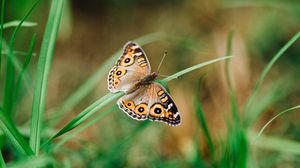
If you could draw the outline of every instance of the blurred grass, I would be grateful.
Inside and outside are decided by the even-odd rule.
[[[6,168],[6,166],[5,162],[3,158],[2,152],[0,152],[0,164],[1,168]]]
[[[20,73],[22,70],[22,65],[21,67],[20,62],[16,57],[10,58],[9,55],[9,54],[13,53],[15,55],[27,55],[27,53],[22,51],[16,51],[11,49],[5,40],[6,39],[2,39],[2,47],[3,45],[2,53],[7,55],[7,59],[13,59],[12,60],[13,64],[15,69],[16,69],[17,73]],[[31,79],[27,71],[25,71],[24,74],[24,82],[23,80],[25,87],[26,85],[27,90],[29,90],[31,81]]]
[[[38,155],[39,150],[40,146],[41,135],[43,119],[43,115],[45,108],[46,97],[47,93],[48,77],[52,61],[53,53],[57,36],[59,26],[62,14],[64,4],[64,0],[53,0],[51,6],[47,23],[45,30],[43,39],[41,47],[39,61],[37,67],[37,71],[33,102],[32,109],[31,119],[30,140],[30,145],[36,155]]]
[[[37,23],[34,22],[24,21],[23,22],[18,20],[14,20],[16,21],[5,22],[7,23],[1,23],[2,27],[1,26],[1,30],[4,29],[15,27],[16,27],[22,22],[22,27],[32,27],[37,26]]]
[[[72,138],[73,138],[79,133],[83,131],[93,124],[99,120],[100,120],[107,115],[112,112],[116,109],[118,108],[116,104],[110,108],[109,109],[105,111],[100,113],[100,114],[93,118],[91,120],[84,124],[79,128],[75,130],[69,135],[64,137],[57,142],[53,148],[53,151],[55,151],[59,150],[62,145],[66,142],[70,140],[72,140]]]
[[[15,125],[6,115],[3,111],[4,110],[0,109],[0,127],[7,137],[12,144],[15,148],[20,154],[24,154],[29,156],[33,154],[33,152],[28,144],[17,129]]]
[[[27,55],[25,59],[25,61],[22,67],[22,69],[19,75],[18,76],[15,88],[13,99],[13,110],[12,112],[13,114],[16,113],[16,108],[17,102],[19,95],[19,94],[21,87],[23,84],[22,82],[26,71],[32,57],[34,48],[36,41],[36,34],[34,34],[30,43],[29,50]]]
[[[244,110],[244,114],[246,119],[249,118],[251,118],[251,109],[253,105],[253,102],[256,97],[257,93],[260,89],[262,84],[263,83],[265,78],[273,66],[276,62],[286,51],[289,48],[300,38],[300,32],[298,32],[282,47],[270,61],[264,69],[256,83],[246,103]],[[246,120],[245,123],[247,127],[249,124]]]
[[[4,21],[4,14],[5,8],[4,10],[5,6],[5,0],[2,0],[1,5],[0,21],[0,28],[1,26],[0,31],[0,76],[1,78],[2,63],[2,41],[3,37]]]
[[[8,114],[8,116],[11,116],[13,103],[14,87],[15,69],[13,63],[14,57],[13,50],[16,37],[17,34],[25,21],[31,14],[38,4],[39,1],[37,1],[30,9],[22,19],[21,21],[18,25],[14,30],[11,36],[9,44],[9,52],[7,61],[6,65],[5,84],[4,88],[3,105],[3,109],[4,113]]]
[[[300,145],[298,141],[289,140],[282,137],[267,136],[262,134],[259,134],[259,137],[258,137],[256,132],[252,131],[249,131],[249,136],[254,138],[252,139],[253,143],[251,144],[262,149],[264,149],[281,152],[281,153],[285,154],[289,154],[296,155],[298,158],[300,154]]]
[[[300,105],[299,105],[292,107],[288,109],[284,110],[280,112],[275,116],[270,119],[262,128],[259,132],[257,136],[254,141],[256,141],[261,135],[268,125],[274,120],[280,116],[288,112],[291,112],[300,108]],[[300,152],[300,149],[299,150]]]
[[[197,119],[198,119],[200,125],[203,132],[206,143],[208,145],[208,149],[210,154],[210,159],[212,163],[212,165],[216,164],[215,161],[215,147],[212,138],[211,139],[210,131],[207,125],[206,120],[203,113],[202,106],[199,100],[197,94],[194,99],[195,110],[197,115]],[[200,85],[202,80],[200,79],[198,83],[198,85]],[[197,89],[196,93],[200,93],[200,89]]]
[[[56,162],[54,160],[52,157],[46,156],[38,156],[36,157],[32,157],[19,161],[12,163],[7,164],[7,167],[10,168],[21,168],[19,167],[26,168],[41,167],[45,167]]]

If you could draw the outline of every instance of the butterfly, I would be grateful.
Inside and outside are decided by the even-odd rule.
[[[154,80],[159,76],[156,72],[151,72],[151,67],[147,57],[144,52],[142,48],[137,44],[133,42],[127,42],[124,47],[123,52],[121,56],[117,61],[115,66],[111,69],[108,75],[108,88],[110,92],[114,93],[122,91],[126,94],[117,101],[119,108],[132,118],[138,120],[143,120],[160,121],[168,124],[172,126],[176,126],[180,124],[181,118],[177,108],[174,102],[169,94],[163,86]]]

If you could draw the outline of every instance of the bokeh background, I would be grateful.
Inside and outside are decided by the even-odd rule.
[[[233,122],[229,96],[229,89],[225,74],[225,61],[210,65],[202,69],[190,73],[168,83],[168,88],[182,115],[182,124],[177,127],[170,127],[163,123],[135,121],[116,108],[108,115],[96,122],[64,144],[52,154],[60,166],[83,167],[240,167],[236,165],[224,164],[230,160],[235,160],[234,156],[242,156],[246,155],[242,165],[249,167],[277,168],[282,167],[298,167],[300,163],[300,136],[299,111],[289,112],[273,121],[256,143],[252,142],[263,125],[280,111],[299,104],[300,100],[299,80],[300,68],[300,45],[299,41],[287,50],[270,71],[251,107],[249,115],[243,113],[244,106],[260,74],[274,56],[300,29],[300,2],[296,0],[243,0],[154,0],[150,1],[142,0],[68,0],[65,5],[53,59],[48,88],[45,121],[45,138],[53,135],[80,112],[108,92],[106,78],[99,78],[96,87],[91,89],[74,107],[66,105],[67,100],[117,51],[128,41],[147,43],[143,48],[149,58],[153,71],[155,71],[165,51],[169,52],[160,71],[161,75],[170,75],[201,62],[227,55],[228,36],[232,31],[232,59],[228,65],[233,87],[236,94],[240,118],[249,125],[243,131],[245,148],[234,155],[227,151],[240,143],[232,137],[231,123]],[[37,44],[34,51],[34,55],[28,68],[30,79],[34,82],[40,44],[42,39],[50,5],[50,1],[42,1],[35,9],[27,21],[36,22],[37,26],[22,28],[18,34],[14,47],[18,51],[27,51],[33,33],[37,32]],[[22,93],[22,97],[18,103],[14,119],[24,136],[28,136],[33,94],[33,82],[28,89]],[[8,0],[6,4],[4,22],[21,19],[36,1],[30,0]],[[201,104],[208,130],[213,142],[215,156],[212,158],[211,144],[208,144],[196,109]],[[18,154],[12,151],[12,146],[4,140],[2,146],[5,162],[18,161]],[[4,39],[9,40],[13,29],[5,29]],[[24,56],[20,55],[16,58],[23,62]],[[96,113],[94,117],[101,114],[103,110]]]

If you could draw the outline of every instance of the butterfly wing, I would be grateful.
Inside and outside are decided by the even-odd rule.
[[[123,50],[123,54],[121,56],[118,60],[116,64],[111,70],[109,73],[108,78],[108,89],[112,92],[114,93],[119,91],[123,91],[125,92],[129,90],[141,79],[147,75],[150,74],[151,70],[150,64],[147,58],[147,57],[141,47],[135,43],[131,42],[127,42],[129,43],[126,43]]]
[[[159,121],[164,122],[172,126],[176,126],[180,124],[181,118],[177,108],[174,102],[170,96],[164,88],[164,87],[157,83],[153,82],[152,84],[143,86],[131,93],[120,98],[118,101],[119,108],[125,112],[131,117],[138,120],[144,120],[148,119],[154,121]]]
[[[150,96],[148,108],[149,110],[148,118],[151,120],[164,122],[172,126],[176,126],[180,124],[181,120],[181,118],[178,110],[177,107],[169,94],[166,90],[161,84],[153,82],[151,85],[149,85]]]
[[[149,112],[148,107],[149,98],[147,94],[148,92],[148,88],[146,85],[145,87],[141,87],[133,92],[129,93],[130,94],[125,95],[119,99],[117,103],[118,103],[120,109],[122,110],[128,115],[134,119],[139,120],[146,120]]]

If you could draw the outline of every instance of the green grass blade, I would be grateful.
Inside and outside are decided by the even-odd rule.
[[[2,42],[3,36],[4,18],[5,4],[5,0],[2,0],[1,6],[0,21],[0,27],[1,25],[0,32],[0,74],[1,76],[1,72],[2,66],[1,68],[2,62]]]
[[[33,152],[28,144],[23,137],[19,132],[16,127],[5,115],[2,110],[1,108],[0,110],[0,127],[7,137],[12,144],[19,153],[28,155],[29,156],[33,154]]]
[[[115,163],[119,163],[115,166],[117,167],[121,167],[123,161],[124,163],[124,159],[123,157],[125,153],[127,153],[128,150],[130,146],[131,145],[138,140],[135,140],[137,137],[139,135],[144,131],[151,122],[149,121],[146,122],[143,122],[140,124],[126,136],[125,137],[125,138],[120,139],[119,142],[112,146],[108,152],[109,153],[104,154],[102,158],[100,159],[103,161],[100,165],[104,167],[109,167],[109,166],[114,164]],[[99,164],[98,163],[96,164],[91,165],[91,167],[96,167],[94,166]]]
[[[300,32],[298,32],[284,45],[272,59],[264,69],[262,73],[256,83],[253,89],[249,98],[246,103],[244,110],[244,112],[246,116],[245,118],[247,118],[248,113],[252,112],[251,111],[251,107],[254,100],[256,96],[256,95],[260,88],[264,80],[268,73],[279,58],[284,54],[286,50],[292,46],[300,37]]]
[[[28,54],[28,52],[20,51],[18,51],[14,50],[13,53],[14,55],[19,56],[27,56]],[[3,56],[4,55],[8,55],[8,51],[2,51]],[[36,56],[36,53],[33,53],[33,56]],[[15,68],[17,68],[16,65]]]
[[[111,57],[82,85],[71,95],[70,95],[64,103],[59,107],[57,109],[54,114],[55,114],[51,119],[53,120],[52,124],[58,123],[63,117],[60,117],[64,115],[72,109],[86,96],[97,86],[99,82],[102,78],[107,76],[107,73],[116,61],[120,56],[122,52],[123,49],[120,49]],[[161,39],[165,35],[161,33],[152,33],[147,35],[146,35],[132,41],[138,42],[140,45],[144,45]]]
[[[215,148],[211,137],[210,132],[206,123],[206,121],[203,112],[202,107],[197,97],[198,96],[195,96],[194,103],[197,116],[197,118],[198,120],[204,135],[205,140],[208,146],[210,155],[210,158],[212,162],[213,163],[215,159]],[[198,93],[200,92],[195,92]]]
[[[231,59],[227,59],[225,62],[225,73],[226,81],[230,91],[232,91],[233,90],[231,80],[232,82],[229,69],[229,66]],[[227,36],[227,40],[226,55],[232,55],[232,43],[233,33],[235,32],[231,31],[230,31]]]
[[[6,165],[1,151],[0,154],[0,167],[2,168],[6,168]]]
[[[233,124],[229,123],[227,123],[228,133],[228,137],[226,141],[225,151],[226,151],[221,160],[220,167],[237,167],[242,168],[247,166],[248,148],[248,142],[243,129],[241,126],[240,121],[239,115],[238,106],[236,95],[234,88],[232,86],[232,82],[229,69],[230,59],[229,59],[225,61],[225,74],[228,90],[228,94],[231,107],[231,109],[233,120]],[[226,55],[231,55],[232,51],[232,45],[233,31],[230,31],[227,36],[227,48]]]
[[[263,115],[263,113],[264,113],[268,111],[267,109],[274,104],[284,100],[290,93],[294,92],[294,88],[298,87],[298,83],[295,80],[293,76],[285,76],[281,75],[280,79],[274,81],[270,84],[271,85],[266,87],[267,89],[262,91],[262,92],[257,95],[257,100],[254,107],[252,107],[251,113],[248,113],[247,118],[244,122],[245,125],[250,125],[255,123],[259,117]]]
[[[48,156],[40,156],[36,157],[31,157],[27,159],[11,163],[7,164],[7,167],[10,168],[25,168],[42,167],[47,167],[47,166],[52,164],[56,162],[55,161],[52,157]]]
[[[274,120],[280,116],[288,112],[290,112],[300,108],[300,105],[296,105],[298,106],[295,106],[291,108],[287,109],[283,111],[282,111],[269,120],[262,128],[259,132],[257,136],[254,140],[254,144],[255,142],[261,135],[268,125]]]
[[[223,57],[222,57],[215,59],[207,61],[203,63],[198,64],[191,67],[187,68],[172,75],[162,80],[164,82],[168,82],[174,79],[176,79],[181,76],[192,71],[203,67],[219,61],[220,61],[231,58],[231,56],[225,56]]]
[[[81,124],[85,121],[93,114],[98,111],[103,107],[114,100],[125,94],[120,92],[119,93],[113,94],[109,93],[104,96],[88,107],[74,118],[56,134],[45,143],[46,146],[49,143],[54,139],[68,132]],[[183,70],[170,76],[169,77],[162,80],[164,82],[170,81],[179,77],[180,76],[192,71],[203,67],[210,64],[226,59],[231,58],[229,57],[222,57],[220,58],[219,58],[202,63],[196,65],[189,68]]]
[[[14,30],[11,37],[9,45],[9,52],[6,67],[5,81],[4,90],[3,103],[3,107],[4,113],[9,114],[11,114],[12,108],[13,97],[14,83],[15,73],[15,69],[13,65],[14,56],[12,50],[13,52],[13,48],[16,36],[22,26],[24,22],[30,15],[38,4],[39,2],[38,0],[30,9],[23,18],[20,22],[19,24]]]
[[[15,113],[17,100],[18,100],[19,92],[22,85],[23,78],[31,59],[33,54],[33,50],[35,45],[36,39],[36,34],[34,34],[32,38],[32,40],[29,47],[29,50],[24,63],[21,71],[19,75],[16,83],[16,87],[13,98],[14,99],[13,104],[13,113]]]
[[[22,22],[18,20],[14,20],[14,21],[7,22],[2,25],[4,26],[0,28],[3,29],[1,30],[9,28],[16,27]],[[22,23],[22,27],[32,27],[37,26],[37,23],[33,22],[25,21]]]
[[[109,93],[107,94],[95,102],[80,113],[74,118],[65,126],[56,134],[43,145],[44,146],[45,146],[51,142],[54,139],[68,132],[81,124],[85,121],[92,115],[106,105],[116,99],[125,94],[120,92],[115,94]]]
[[[53,148],[54,151],[56,151],[60,149],[61,145],[62,145],[66,142],[73,138],[79,133],[83,131],[90,126],[96,122],[100,120],[113,111],[117,108],[117,105],[115,105],[113,106],[107,110],[101,113],[97,116],[93,118],[88,122],[79,128],[74,131],[70,134],[59,140],[59,141]]]
[[[258,140],[256,137],[254,143],[251,145],[264,149],[272,150],[288,154],[300,155],[300,145],[299,141],[295,141],[282,138],[283,137],[278,137],[266,136],[262,134],[261,134]],[[249,134],[250,137],[255,137],[256,135],[256,133],[250,131]]]
[[[225,76],[227,84],[227,85],[229,92],[228,94],[230,102],[232,115],[234,123],[236,126],[240,126],[240,120],[238,106],[236,95],[236,93],[233,87],[232,86],[232,81],[230,73],[229,66],[231,59],[229,59],[225,61]],[[229,32],[227,36],[227,40],[226,55],[231,55],[232,53],[232,46],[233,32],[234,34],[233,30]]]
[[[41,132],[43,119],[43,114],[45,109],[46,96],[48,80],[48,76],[50,69],[52,61],[53,53],[57,36],[59,26],[62,14],[64,4],[64,0],[53,0],[51,6],[49,15],[42,43],[40,52],[40,56],[38,64],[34,94],[32,110],[31,124],[30,135],[30,145],[37,156],[39,149],[41,136]]]
[[[11,58],[9,57],[7,58],[12,59],[13,64],[15,69],[16,69],[17,73],[20,73],[22,71],[22,67],[19,60],[15,57]],[[10,49],[8,44],[7,43],[3,38],[2,41],[3,49],[7,51],[7,55],[9,55],[11,53],[16,54],[20,54],[19,52],[15,52],[11,49]],[[27,71],[25,71],[24,76],[24,81],[23,81],[27,89],[27,91],[30,87],[31,79]],[[26,55],[29,53],[24,54]],[[23,52],[22,53],[23,55]]]

